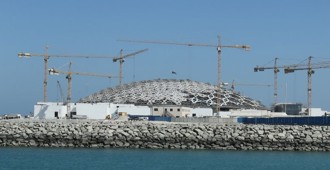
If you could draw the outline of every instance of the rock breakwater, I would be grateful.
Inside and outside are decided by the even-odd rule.
[[[233,150],[289,150],[312,151],[330,151],[330,127],[326,126],[304,126],[270,125],[251,125],[235,124],[231,125],[217,124],[172,123],[163,122],[125,121],[127,122],[104,121],[67,121],[63,120],[53,121],[33,121],[12,120],[8,121],[0,121],[0,146],[47,147],[78,147],[113,148],[152,148],[175,149],[210,149]]]

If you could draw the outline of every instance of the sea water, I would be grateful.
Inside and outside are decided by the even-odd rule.
[[[272,170],[279,169],[304,169],[308,170],[313,169],[330,169],[330,153],[326,152],[291,152],[285,151],[281,152],[275,151],[230,151],[208,150],[170,150],[130,149],[103,149],[49,148],[0,148],[0,169],[29,169],[33,170],[62,169],[122,169],[141,170],[150,169],[154,170],[193,169],[199,170],[204,169],[224,169],[228,170],[239,169],[251,169],[255,170],[262,169]]]

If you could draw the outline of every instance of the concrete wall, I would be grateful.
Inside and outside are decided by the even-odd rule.
[[[194,108],[192,109],[191,110],[191,115],[189,116],[193,116],[193,114],[196,114],[196,117],[212,116],[213,116],[213,110],[210,108]]]
[[[78,115],[86,115],[87,117],[87,119],[105,119],[107,115],[110,115],[110,107],[109,109],[110,104],[106,103],[96,103],[92,104],[88,103],[77,103],[75,106],[77,114]]]
[[[76,112],[76,115],[85,115],[89,119],[105,119],[107,115],[111,115],[117,112],[125,112],[130,115],[151,115],[151,109],[147,106],[136,106],[132,104],[124,104],[102,103],[70,103],[68,107],[62,103],[42,102],[38,102],[34,107],[34,117],[40,119],[57,119],[54,115],[57,111],[60,119],[65,119],[67,114],[69,116],[67,111],[69,107],[70,112]]]
[[[325,111],[320,108],[311,108],[311,116],[324,116],[326,112],[327,114],[327,111]]]
[[[55,116],[55,112],[58,112],[58,117],[61,118],[65,118],[65,117],[67,113],[67,106],[64,106],[63,103],[56,103],[48,102],[46,103],[42,102],[38,102],[37,105],[34,106],[34,118],[41,119],[57,119]]]

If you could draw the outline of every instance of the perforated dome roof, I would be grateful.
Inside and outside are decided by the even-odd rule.
[[[157,80],[152,80],[136,82],[102,90],[89,96],[82,98],[79,102],[89,103],[106,102],[124,104],[147,105],[175,105],[191,107],[210,107],[215,106],[217,101],[216,94],[217,89],[216,86],[209,84],[195,81],[187,80],[163,79],[155,79]],[[221,89],[221,107],[252,109],[265,109],[266,107],[259,102],[248,97],[239,94],[231,90]]]

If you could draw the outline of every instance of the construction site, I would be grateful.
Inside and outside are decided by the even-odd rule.
[[[45,48],[45,53],[40,54],[27,52],[21,52],[17,54],[19,58],[41,57],[44,61],[43,101],[36,103],[32,117],[39,119],[139,119],[152,119],[152,117],[172,117],[177,118],[186,117],[215,117],[226,118],[251,117],[322,116],[327,115],[327,111],[317,108],[312,108],[312,77],[315,69],[330,68],[330,61],[312,63],[312,57],[308,57],[307,63],[303,63],[290,65],[278,65],[278,57],[273,60],[273,66],[257,66],[253,68],[254,72],[259,72],[267,70],[272,70],[274,74],[274,81],[272,84],[244,83],[236,83],[234,80],[231,84],[222,81],[222,50],[228,48],[249,51],[251,47],[248,45],[222,45],[219,35],[217,44],[189,43],[158,41],[132,40],[118,40],[119,42],[126,43],[158,44],[160,45],[198,47],[210,47],[217,52],[217,71],[216,84],[205,83],[187,79],[157,79],[134,82],[123,84],[124,75],[123,66],[125,59],[139,55],[141,55],[149,49],[147,48],[126,54],[120,49],[120,56],[115,56],[105,55],[101,56],[81,55],[56,55],[48,53],[48,47]],[[301,103],[289,102],[278,102],[278,74],[281,68],[286,75],[295,71],[307,71],[308,95],[306,106]],[[88,60],[105,59],[110,59],[114,62],[118,62],[120,70],[118,76],[114,76],[111,74],[99,74],[87,72],[78,72],[72,71],[71,62],[69,64],[69,69],[66,71],[48,67],[50,58],[87,58]],[[77,101],[72,101],[72,75],[77,76],[89,76],[119,79],[118,85],[95,92]],[[234,89],[238,85],[260,87],[262,86],[273,87],[273,102],[271,106],[265,106],[262,102],[241,94]],[[64,93],[59,80],[57,85],[61,92],[62,101],[48,101],[48,75],[58,75],[61,74],[65,75],[67,80],[67,90],[66,99],[64,99]],[[171,74],[177,74],[173,70]]]

